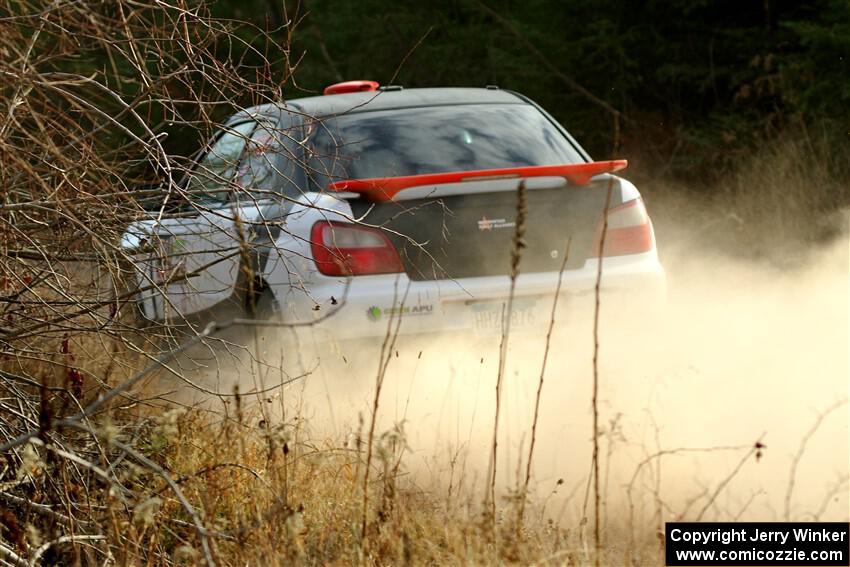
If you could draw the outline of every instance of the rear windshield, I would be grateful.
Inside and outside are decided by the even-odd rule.
[[[553,124],[533,106],[522,104],[467,105],[428,107],[354,113],[324,118],[310,127],[310,166],[313,182],[322,188],[334,180],[401,176],[510,167],[581,163],[585,161],[578,152]]]

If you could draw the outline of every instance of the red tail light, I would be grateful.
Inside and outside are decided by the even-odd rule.
[[[641,199],[637,198],[608,210],[608,222],[605,237],[603,256],[609,257],[649,252],[652,248],[652,230],[649,217]],[[603,228],[603,223],[600,219],[593,245],[591,257],[600,257],[600,247]]]
[[[385,234],[378,229],[340,222],[321,221],[314,224],[311,231],[311,245],[313,257],[320,272],[329,276],[345,276],[396,273],[403,272],[403,267],[397,252]]]

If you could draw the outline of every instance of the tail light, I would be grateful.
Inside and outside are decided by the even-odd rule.
[[[314,224],[311,231],[311,245],[313,257],[320,273],[329,276],[344,276],[399,273],[404,270],[397,252],[388,238],[381,230],[347,223],[323,221]]]
[[[604,253],[600,254],[602,235],[604,226],[601,218],[598,226],[591,254],[593,258],[601,255],[606,257],[626,255],[647,252],[652,249],[652,229],[649,217],[641,198],[638,198],[609,209],[607,216],[607,228],[604,241]]]

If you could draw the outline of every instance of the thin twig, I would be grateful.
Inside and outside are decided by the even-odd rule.
[[[750,457],[760,452],[765,447],[761,442],[764,436],[764,432],[739,462],[736,466],[717,486],[704,506],[696,516],[694,522],[700,522],[707,511],[713,504],[718,496],[737,474]]]
[[[102,535],[66,535],[46,543],[37,548],[31,557],[28,563],[28,567],[35,567],[39,562],[44,553],[53,546],[71,542],[92,541],[99,541],[107,539]]]
[[[556,314],[564,273],[569,256],[572,237],[570,236],[567,241],[562,262],[560,268],[545,341],[544,351],[535,399],[530,442],[526,466],[526,473],[522,491],[520,497],[517,530],[521,529],[532,469],[532,463],[536,441],[540,402],[551,342],[552,334],[556,319]]]
[[[593,444],[592,464],[593,468],[594,512],[594,540],[595,550],[594,565],[599,567],[601,552],[600,523],[599,455],[599,412],[598,401],[599,379],[598,365],[599,349],[599,324],[601,289],[603,268],[603,260],[605,253],[605,245],[608,229],[608,216],[613,192],[614,178],[609,176],[607,187],[605,201],[602,213],[602,227],[597,254],[598,260],[596,278],[594,289],[593,334],[593,353],[592,362],[593,370],[592,401],[593,423],[592,428]],[[613,155],[619,150],[620,125],[619,114],[614,114]]]
[[[784,521],[790,522],[790,511],[792,495],[795,485],[797,468],[805,452],[806,447],[809,441],[816,433],[827,416],[849,402],[847,398],[838,401],[817,416],[812,426],[803,437],[797,452],[793,458],[789,474],[789,478],[784,500]]]
[[[507,303],[502,312],[502,326],[497,378],[495,388],[495,405],[493,431],[491,447],[491,458],[489,468],[489,492],[487,497],[491,524],[495,528],[496,510],[495,490],[497,471],[498,432],[501,404],[502,385],[506,366],[507,348],[510,335],[513,304],[522,252],[526,245],[524,240],[528,210],[525,181],[520,181],[517,188],[517,197],[515,227],[510,255],[510,285]]]

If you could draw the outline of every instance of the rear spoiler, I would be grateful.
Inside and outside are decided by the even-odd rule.
[[[628,164],[627,160],[612,160],[607,161],[572,164],[518,167],[404,176],[336,181],[328,186],[328,191],[357,193],[369,200],[375,202],[391,201],[400,192],[409,188],[472,181],[480,181],[537,177],[561,177],[575,185],[586,185],[595,175],[623,170]]]

